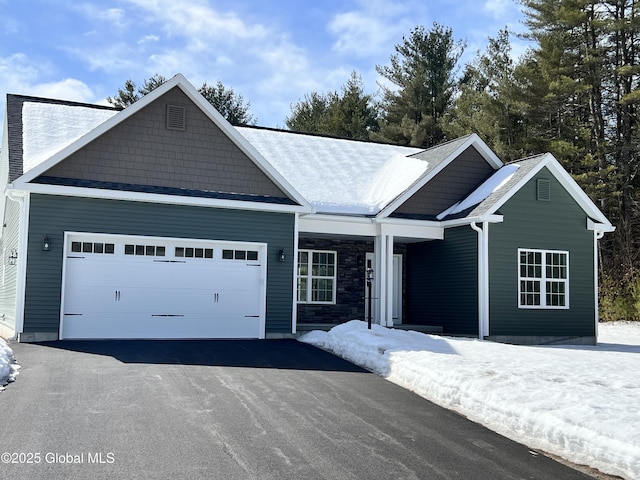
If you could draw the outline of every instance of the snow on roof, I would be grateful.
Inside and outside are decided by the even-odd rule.
[[[450,215],[454,215],[462,212],[482,202],[495,192],[497,192],[508,183],[520,167],[516,164],[509,164],[499,169],[469,195],[462,200],[456,203],[438,215],[436,219],[441,220]]]
[[[270,163],[321,213],[333,213],[367,215],[376,214],[386,205],[412,185],[428,169],[428,161],[408,157],[424,150],[423,149],[341,139],[246,127],[235,127],[256,149]]]
[[[76,106],[37,102],[24,102],[22,111],[23,137],[23,174],[46,160],[56,153],[116,114],[119,111],[81,106]]]

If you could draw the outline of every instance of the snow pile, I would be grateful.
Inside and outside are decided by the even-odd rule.
[[[19,366],[15,362],[12,351],[3,339],[0,337],[0,391],[3,390],[6,384],[15,380],[15,377],[18,373]]]
[[[588,465],[609,474],[619,475],[629,479],[640,479],[640,339],[640,324],[600,325],[599,346],[516,346],[469,339],[434,336],[411,331],[389,329],[375,325],[369,331],[365,322],[353,321],[333,328],[330,332],[314,331],[302,336],[300,340],[328,350],[368,369],[446,408],[452,409],[485,426],[520,443],[561,456],[575,463]]]
[[[24,102],[23,107],[23,172],[26,172],[38,165],[118,113],[116,110],[101,109],[88,107],[32,102]]]

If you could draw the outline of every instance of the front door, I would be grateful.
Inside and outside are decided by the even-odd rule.
[[[402,254],[393,254],[393,276],[392,315],[394,326],[402,323]],[[366,253],[365,284],[365,293],[364,297],[365,301],[365,321],[368,317],[369,295],[366,283],[366,268],[373,268],[374,283],[378,279],[376,270],[374,253]],[[375,318],[376,309],[375,302],[372,302],[372,317]],[[375,295],[375,288],[372,288],[372,295]],[[374,296],[371,300],[375,300]]]

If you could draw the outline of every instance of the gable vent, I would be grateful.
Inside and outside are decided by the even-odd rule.
[[[185,131],[185,107],[178,105],[167,105],[166,124],[166,128],[170,130],[174,130]]]
[[[550,201],[550,181],[547,179],[537,179],[537,200],[542,201]]]

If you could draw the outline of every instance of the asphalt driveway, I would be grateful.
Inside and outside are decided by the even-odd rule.
[[[43,344],[11,344],[21,369],[17,380],[1,393],[0,474],[1,479],[201,479],[486,479],[584,479],[591,478],[531,451],[354,365],[311,346],[292,340],[244,341],[68,341]]]

